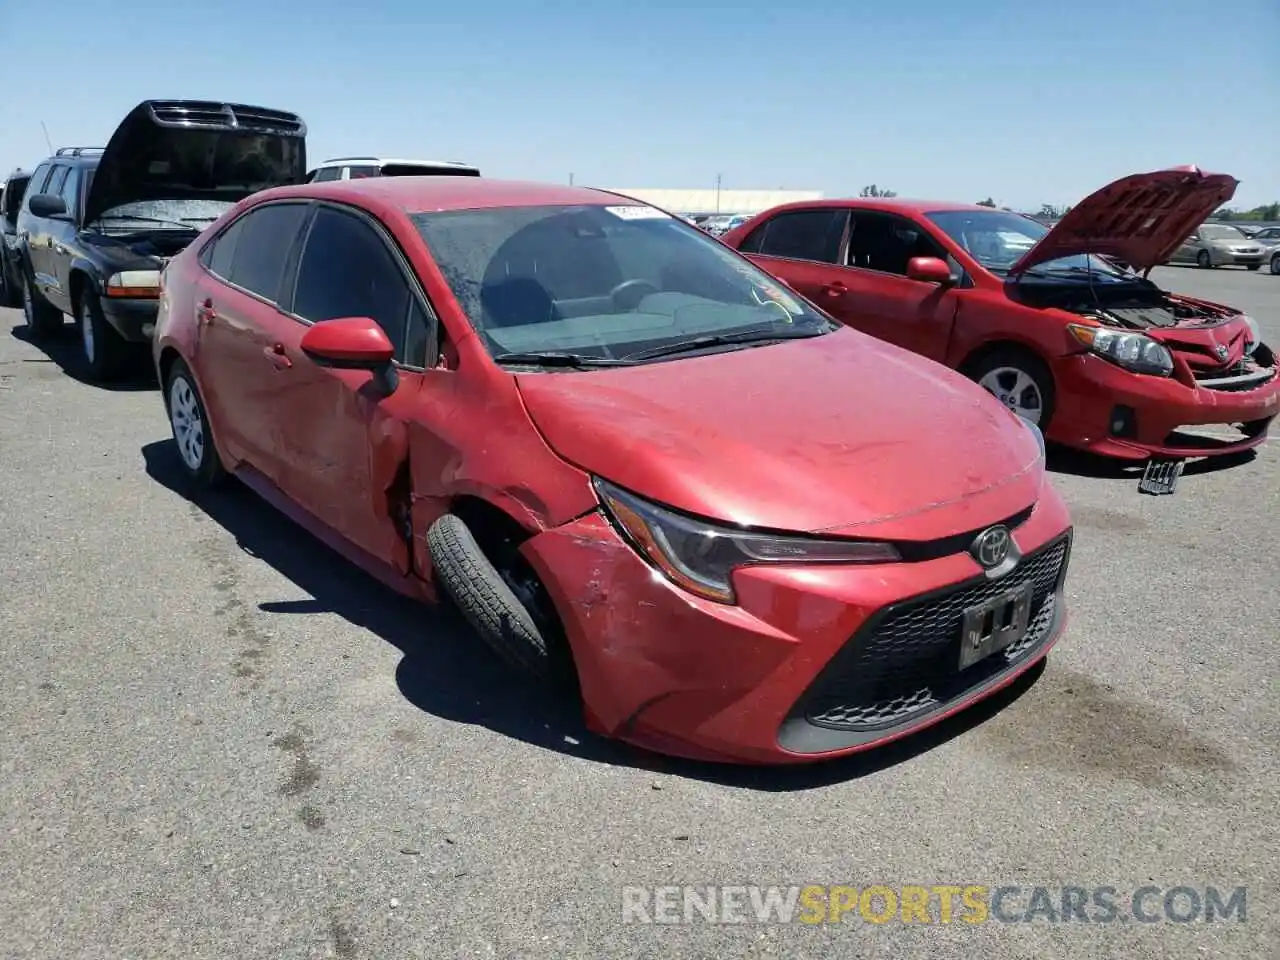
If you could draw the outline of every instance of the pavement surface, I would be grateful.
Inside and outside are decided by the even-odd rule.
[[[1045,669],[1007,695],[923,736],[859,760],[799,771],[735,770],[658,760],[587,736],[575,718],[509,679],[453,619],[390,595],[241,489],[198,508],[178,493],[170,434],[154,382],[106,390],[78,383],[61,364],[74,340],[48,354],[25,341],[20,312],[0,309],[0,819],[0,958],[175,958],[718,957],[1215,957],[1243,960],[1276,956],[1280,698],[1280,587],[1275,548],[1280,530],[1280,449],[1219,471],[1187,470],[1174,497],[1140,497],[1136,479],[1059,456],[1054,480],[1072,506],[1078,535],[1068,587],[1072,624]],[[855,909],[839,924],[623,923],[623,887],[685,885],[1016,885],[1002,912],[1018,915],[1035,903],[1033,888],[1114,886],[1122,920],[1098,922],[868,923]],[[1280,344],[1280,278],[1234,270],[1162,269],[1156,279],[1174,289],[1245,307]],[[1161,897],[1172,887],[1247,889],[1246,918],[1168,922]],[[1144,902],[1152,924],[1129,916],[1129,894],[1143,885],[1160,888]],[[1185,916],[1193,905],[1184,891],[1173,912]]]

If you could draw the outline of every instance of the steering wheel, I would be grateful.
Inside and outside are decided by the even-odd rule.
[[[659,289],[651,282],[643,279],[632,279],[621,282],[611,290],[609,296],[618,310],[625,312],[637,309],[644,298],[650,295],[660,293]]]

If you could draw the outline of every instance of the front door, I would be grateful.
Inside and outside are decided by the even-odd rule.
[[[290,388],[277,394],[285,466],[279,484],[292,499],[360,550],[407,573],[411,548],[405,531],[409,458],[408,424],[419,402],[433,318],[418,282],[386,230],[366,213],[335,205],[319,205],[300,255],[293,298],[289,307],[296,331],[276,344],[291,364],[285,374]],[[309,324],[347,317],[368,317],[380,325],[396,349],[396,388],[388,393],[380,389],[375,377],[367,371],[340,370],[314,365],[297,346]]]
[[[889,212],[852,210],[841,265],[832,275],[836,293],[827,297],[824,307],[841,321],[891,343],[939,362],[946,361],[952,329],[963,292],[952,286],[910,279],[907,274],[909,260],[916,257],[932,257],[948,262],[958,283],[962,280],[963,269],[930,235],[909,219]]]

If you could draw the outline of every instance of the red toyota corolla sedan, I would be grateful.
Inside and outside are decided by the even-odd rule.
[[[232,474],[383,581],[420,599],[450,598],[498,654],[541,677],[568,679],[592,731],[684,757],[766,763],[809,761],[857,751],[929,725],[1000,688],[1045,656],[1065,624],[1062,587],[1072,538],[1067,510],[1045,476],[1041,435],[960,375],[831,321],[721,242],[668,214],[604,191],[473,178],[382,178],[277,188],[239,203],[166,268],[154,352],[181,464],[197,488]]]
[[[1134,175],[1114,182],[1077,204],[1051,229],[1019,214],[980,206],[882,199],[818,201],[780,206],[759,215],[722,239],[842,322],[964,372],[1058,443],[1126,460],[1173,459],[1237,453],[1261,444],[1280,406],[1276,355],[1261,342],[1257,322],[1231,307],[1171,294],[1115,261],[1146,272],[1166,259],[1205,218],[1234,194],[1237,180],[1187,167]]]

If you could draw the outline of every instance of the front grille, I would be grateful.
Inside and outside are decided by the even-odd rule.
[[[1070,548],[1070,532],[1024,558],[1015,570],[995,581],[983,578],[891,607],[874,617],[838,652],[791,712],[814,725],[838,730],[867,731],[896,726],[951,700],[990,679],[1038,647],[1051,627]],[[1026,635],[1020,642],[960,672],[958,666],[964,610],[991,600],[1027,581],[1034,583],[1031,618]]]

